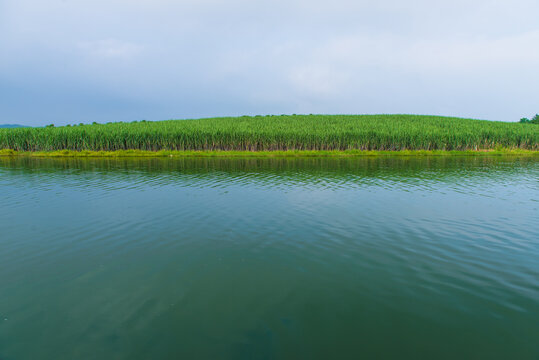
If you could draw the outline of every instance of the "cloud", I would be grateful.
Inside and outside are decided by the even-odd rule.
[[[122,41],[115,39],[103,39],[103,40],[80,42],[76,45],[84,54],[84,56],[88,56],[95,59],[102,60],[128,60],[132,59],[143,51],[143,46],[134,43]]]
[[[344,73],[324,64],[312,64],[295,68],[290,71],[290,82],[298,92],[317,95],[315,96],[330,96],[336,94],[339,90],[339,85],[343,84],[346,81]]]
[[[312,49],[306,58],[317,60],[319,66],[332,64],[336,72],[361,71],[362,67],[382,66],[388,69],[404,69],[413,71],[445,73],[473,73],[497,70],[508,70],[512,68],[535,67],[539,62],[539,47],[534,45],[539,43],[539,30],[515,35],[491,38],[487,37],[460,37],[447,39],[443,41],[436,39],[416,39],[393,34],[379,36],[359,34],[355,36],[336,37]]]
[[[123,120],[137,115],[154,120],[165,118],[267,113],[342,113],[405,112],[468,116],[512,121],[539,110],[535,92],[539,76],[536,66],[539,61],[539,26],[535,18],[539,10],[539,3],[531,0],[516,0],[510,3],[491,0],[464,1],[388,0],[377,1],[265,0],[199,0],[174,1],[170,0],[53,0],[45,2],[34,0],[3,0],[0,11],[0,83],[0,118],[30,124],[40,121],[60,123],[79,115],[73,111],[90,112],[96,121]],[[61,107],[66,97],[78,106]],[[48,101],[39,102],[46,91]],[[40,102],[39,110],[31,105]]]

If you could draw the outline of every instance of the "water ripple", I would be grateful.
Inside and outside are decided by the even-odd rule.
[[[95,357],[123,359],[181,357],[204,353],[207,358],[241,358],[237,352],[246,345],[259,346],[277,357],[324,358],[324,344],[352,355],[359,340],[368,357],[397,355],[381,339],[396,339],[400,353],[414,354],[419,358],[455,358],[471,347],[482,358],[527,358],[537,350],[534,331],[539,320],[539,229],[537,219],[539,161],[528,158],[450,158],[263,159],[56,159],[0,158],[0,284],[0,316],[9,320],[0,323],[0,358],[90,358]],[[448,350],[442,356],[421,344]],[[304,349],[300,355],[289,349]]]

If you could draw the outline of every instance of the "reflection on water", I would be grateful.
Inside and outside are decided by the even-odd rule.
[[[386,157],[337,159],[54,159],[0,158],[0,359],[135,359],[162,358],[231,359],[422,358],[531,358],[539,358],[539,222],[539,161],[530,158],[478,157]]]

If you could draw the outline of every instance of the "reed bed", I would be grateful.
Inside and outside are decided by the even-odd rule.
[[[159,151],[165,150],[226,151],[347,150],[379,150],[384,151],[421,150],[485,150],[501,148],[539,150],[539,127],[535,125],[443,117],[411,115],[293,115],[289,116],[268,116],[217,118],[190,120],[171,120],[155,122],[115,123],[60,127],[0,129],[0,149],[11,149],[17,151],[56,151],[61,150],[84,151],[107,151],[130,150]]]

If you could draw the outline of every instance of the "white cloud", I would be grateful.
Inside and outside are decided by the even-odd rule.
[[[539,61],[539,30],[515,35],[491,38],[481,37],[470,37],[428,40],[411,38],[393,34],[378,36],[368,36],[364,35],[336,37],[311,50],[307,58],[318,59],[321,64],[333,64],[335,69],[342,72],[361,71],[362,66],[382,66],[390,70],[395,68],[433,72],[470,72],[500,70],[509,67],[536,67]]]
[[[289,76],[290,76],[290,80],[296,91],[309,95],[310,94],[318,96],[334,96],[339,90],[339,85],[343,84],[345,80],[345,75],[342,71],[337,71],[329,66],[322,64],[311,64],[291,69]]]
[[[116,39],[105,39],[101,40],[80,42],[76,45],[85,55],[100,60],[116,60],[114,59],[128,60],[132,59],[143,51],[143,46],[130,42],[121,41]]]

